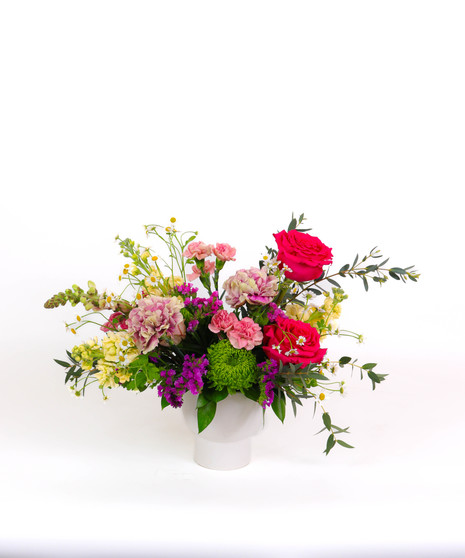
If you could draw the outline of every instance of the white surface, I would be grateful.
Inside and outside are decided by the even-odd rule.
[[[87,556],[462,556],[465,552],[463,528],[464,471],[463,260],[463,206],[457,197],[464,184],[464,7],[462,2],[175,2],[2,2],[0,5],[0,150],[2,274],[0,401],[0,556]],[[73,318],[77,309],[44,310],[41,305],[51,294],[93,278],[99,287],[115,287],[122,263],[112,238],[117,234],[145,242],[142,225],[177,217],[180,229],[200,229],[200,240],[229,242],[238,248],[237,267],[255,265],[275,231],[286,226],[292,212],[305,212],[314,233],[333,249],[336,269],[377,244],[395,265],[415,264],[422,274],[420,284],[389,284],[365,294],[361,283],[345,281],[350,297],[343,307],[342,326],[365,334],[363,346],[336,340],[330,346],[335,358],[349,353],[391,375],[377,391],[354,376],[347,396],[326,403],[334,423],[351,427],[352,450],[336,449],[325,458],[323,436],[312,436],[322,425],[309,407],[282,425],[270,414],[264,433],[254,440],[252,464],[234,472],[207,471],[192,462],[192,440],[179,414],[169,408],[162,413],[155,393],[114,393],[106,404],[91,390],[82,401],[69,398],[60,369],[53,362],[78,340],[64,330],[63,322]]]

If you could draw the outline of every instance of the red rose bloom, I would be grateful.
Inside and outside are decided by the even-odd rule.
[[[279,317],[275,324],[264,326],[263,331],[264,336],[263,343],[263,349],[268,358],[287,363],[301,364],[306,365],[310,363],[320,363],[323,359],[328,349],[320,349],[320,337],[317,329],[306,323],[292,319]]]
[[[292,271],[285,271],[286,277],[298,282],[310,281],[318,278],[323,273],[323,266],[332,263],[332,253],[331,249],[322,243],[319,238],[294,230],[287,231],[282,231],[273,235],[278,245],[278,251],[277,258],[282,264],[286,264]]]

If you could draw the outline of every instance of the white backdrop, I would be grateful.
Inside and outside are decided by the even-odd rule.
[[[332,2],[120,2],[12,1],[0,3],[0,105],[2,296],[0,414],[0,556],[462,556],[465,550],[462,522],[465,488],[463,326],[463,205],[465,129],[464,4],[450,1]],[[350,297],[343,307],[341,326],[364,333],[365,344],[330,343],[334,358],[349,353],[391,375],[374,393],[369,382],[348,376],[349,396],[327,402],[335,423],[351,427],[353,450],[335,449],[327,458],[322,454],[325,438],[313,435],[322,426],[309,407],[283,425],[270,413],[264,432],[254,440],[253,463],[244,469],[228,473],[203,470],[191,460],[192,440],[178,413],[169,408],[162,413],[154,393],[114,392],[104,405],[97,390],[73,401],[63,383],[62,370],[52,362],[77,341],[63,326],[75,316],[76,308],[43,309],[43,302],[54,293],[92,278],[99,287],[114,287],[123,263],[113,238],[118,234],[144,243],[144,223],[165,223],[174,215],[181,229],[197,229],[205,242],[229,242],[239,250],[235,268],[255,265],[276,232],[287,225],[293,212],[306,214],[312,232],[333,248],[336,269],[377,245],[398,267],[414,264],[422,274],[419,284],[390,282],[365,294],[361,282],[344,281]]]

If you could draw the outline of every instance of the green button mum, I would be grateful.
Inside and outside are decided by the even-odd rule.
[[[228,340],[224,339],[216,344],[210,346],[208,350],[209,371],[207,377],[218,391],[227,388],[229,392],[234,391],[247,389],[257,382],[258,376],[257,362],[255,356],[249,351],[245,349],[237,349],[232,346]]]

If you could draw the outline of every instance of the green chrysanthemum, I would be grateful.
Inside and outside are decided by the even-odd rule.
[[[238,390],[243,390],[252,386],[257,380],[258,370],[255,356],[249,351],[245,349],[237,349],[232,346],[228,340],[225,339],[209,347],[208,352],[209,369],[207,377],[218,391],[227,388],[231,391]]]

